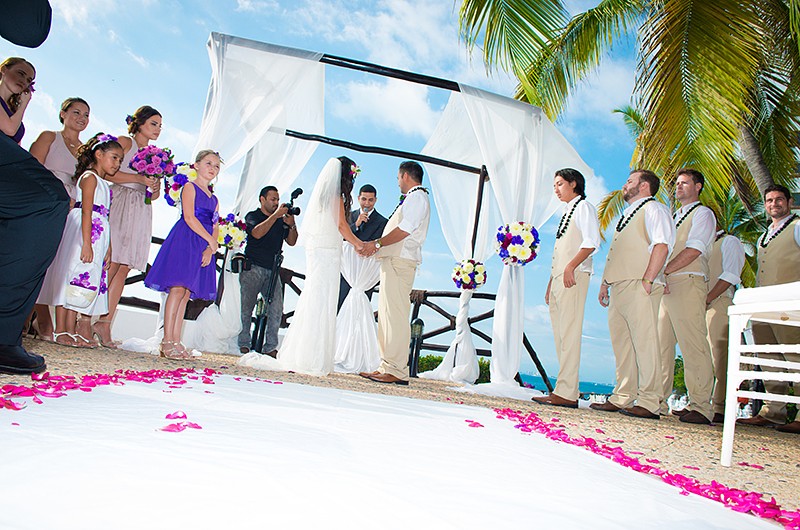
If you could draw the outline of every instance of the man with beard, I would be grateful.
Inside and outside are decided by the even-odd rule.
[[[279,269],[274,266],[282,251],[282,246],[284,241],[292,247],[297,243],[298,233],[294,216],[288,214],[288,206],[280,204],[279,192],[275,186],[266,186],[261,191],[259,197],[260,207],[244,216],[247,229],[247,241],[244,254],[250,265],[250,269],[240,271],[241,305],[242,329],[238,337],[238,343],[241,353],[249,353],[251,344],[251,329],[252,314],[259,292],[266,301],[270,294],[268,290],[273,274],[279,274]],[[277,353],[278,339],[278,332],[283,312],[282,286],[279,277],[274,280],[273,298],[267,309],[267,321],[264,346],[262,352],[274,357]]]
[[[636,418],[659,419],[659,405],[661,394],[661,372],[657,326],[659,304],[664,291],[663,270],[675,240],[675,229],[668,208],[653,198],[661,182],[653,172],[646,170],[633,170],[623,188],[623,198],[628,204],[617,224],[608,255],[598,301],[604,307],[609,307],[609,329],[616,362],[616,386],[612,395],[606,403],[593,403],[590,407],[595,410],[622,413]]]

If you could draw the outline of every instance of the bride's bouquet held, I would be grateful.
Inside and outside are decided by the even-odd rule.
[[[143,175],[158,178],[163,178],[174,175],[175,171],[175,165],[171,151],[167,148],[160,148],[154,145],[149,145],[140,148],[130,161],[129,168]],[[145,204],[151,204],[152,193],[149,188],[145,194]]]

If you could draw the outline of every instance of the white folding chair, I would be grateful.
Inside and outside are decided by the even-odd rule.
[[[739,290],[734,298],[734,305],[729,306],[729,340],[728,373],[721,458],[721,465],[729,467],[731,463],[739,397],[800,404],[800,396],[778,395],[766,392],[739,390],[742,381],[754,379],[800,383],[800,362],[793,362],[759,358],[756,353],[800,353],[800,345],[755,345],[743,344],[742,333],[750,321],[755,321],[785,325],[800,326],[800,281],[788,284]],[[751,367],[743,369],[743,365],[756,365],[773,367],[786,370],[776,372],[756,371]]]

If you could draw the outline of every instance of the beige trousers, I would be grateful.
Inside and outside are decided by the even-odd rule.
[[[715,380],[713,391],[712,406],[714,413],[724,414],[724,408],[726,396],[729,334],[729,321],[727,311],[732,304],[732,298],[722,295],[714,300],[706,311],[706,321],[708,332],[708,339],[711,350]]]
[[[800,327],[779,325],[755,322],[752,326],[753,337],[756,344],[800,344]],[[787,411],[785,402],[765,401],[758,415],[775,423],[784,424],[787,420]],[[800,362],[800,354],[790,353],[759,353],[758,357],[793,362]],[[764,381],[765,390],[770,393],[784,395],[788,394],[788,383],[777,381]],[[762,366],[763,371],[785,371],[785,369]]]
[[[578,383],[582,332],[585,304],[590,278],[590,273],[575,271],[576,285],[570,288],[566,288],[563,283],[563,276],[553,277],[551,284],[549,302],[549,308],[554,338],[559,364],[559,370],[554,394],[566,399],[573,400],[578,399],[579,393]]]
[[[663,294],[663,285],[653,285],[652,293],[648,295],[643,286],[642,281],[637,279],[614,283],[610,289],[610,301],[608,317],[610,335],[616,362],[616,386],[609,401],[618,407],[625,408],[633,406],[634,402],[654,414],[658,414],[661,391],[661,367],[659,356],[657,325],[659,304]]]
[[[666,401],[673,389],[675,350],[676,342],[680,347],[684,362],[684,376],[689,398],[688,410],[699,412],[709,420],[713,418],[711,399],[714,379],[711,353],[707,337],[706,310],[707,282],[701,275],[688,274],[668,278],[670,293],[663,296],[659,315],[659,343],[661,350],[662,394],[662,412],[666,412]]]
[[[381,260],[380,287],[380,294],[378,312],[378,340],[382,361],[378,372],[386,373],[405,380],[409,379],[408,363],[410,339],[410,324],[409,320],[411,304],[410,297],[417,266],[415,261],[397,257],[389,257]]]

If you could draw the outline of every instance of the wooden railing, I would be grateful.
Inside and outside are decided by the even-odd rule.
[[[418,318],[422,307],[426,307],[443,318],[447,322],[432,330],[423,333],[420,349],[438,352],[446,352],[450,345],[433,343],[433,339],[455,330],[456,315],[449,312],[432,300],[439,299],[458,299],[461,292],[413,290],[411,294],[412,308],[411,320]],[[297,284],[296,279],[305,280],[305,275],[286,268],[281,268],[280,273],[284,294],[287,287],[299,296],[303,289]],[[491,319],[494,315],[494,308],[468,318],[471,332],[489,346],[492,342],[492,338],[481,330],[474,327],[474,324]],[[553,391],[552,385],[533,347],[525,334],[523,334],[523,346],[531,358],[549,391]],[[119,304],[158,312],[160,303],[135,297],[123,296]],[[186,319],[195,319],[200,312],[213,302],[200,300],[191,300],[187,306]],[[475,292],[472,299],[496,301],[496,294]],[[142,282],[146,275],[146,271],[126,278],[126,285]],[[281,326],[287,329],[295,310],[283,312]],[[225,256],[217,253],[216,258],[216,270],[221,273]],[[476,348],[477,355],[491,357],[491,348]],[[162,238],[152,237],[152,243],[158,245],[164,243]],[[224,286],[220,283],[219,297]],[[371,292],[378,292],[378,288],[373,288]],[[517,374],[517,381],[521,382]]]

